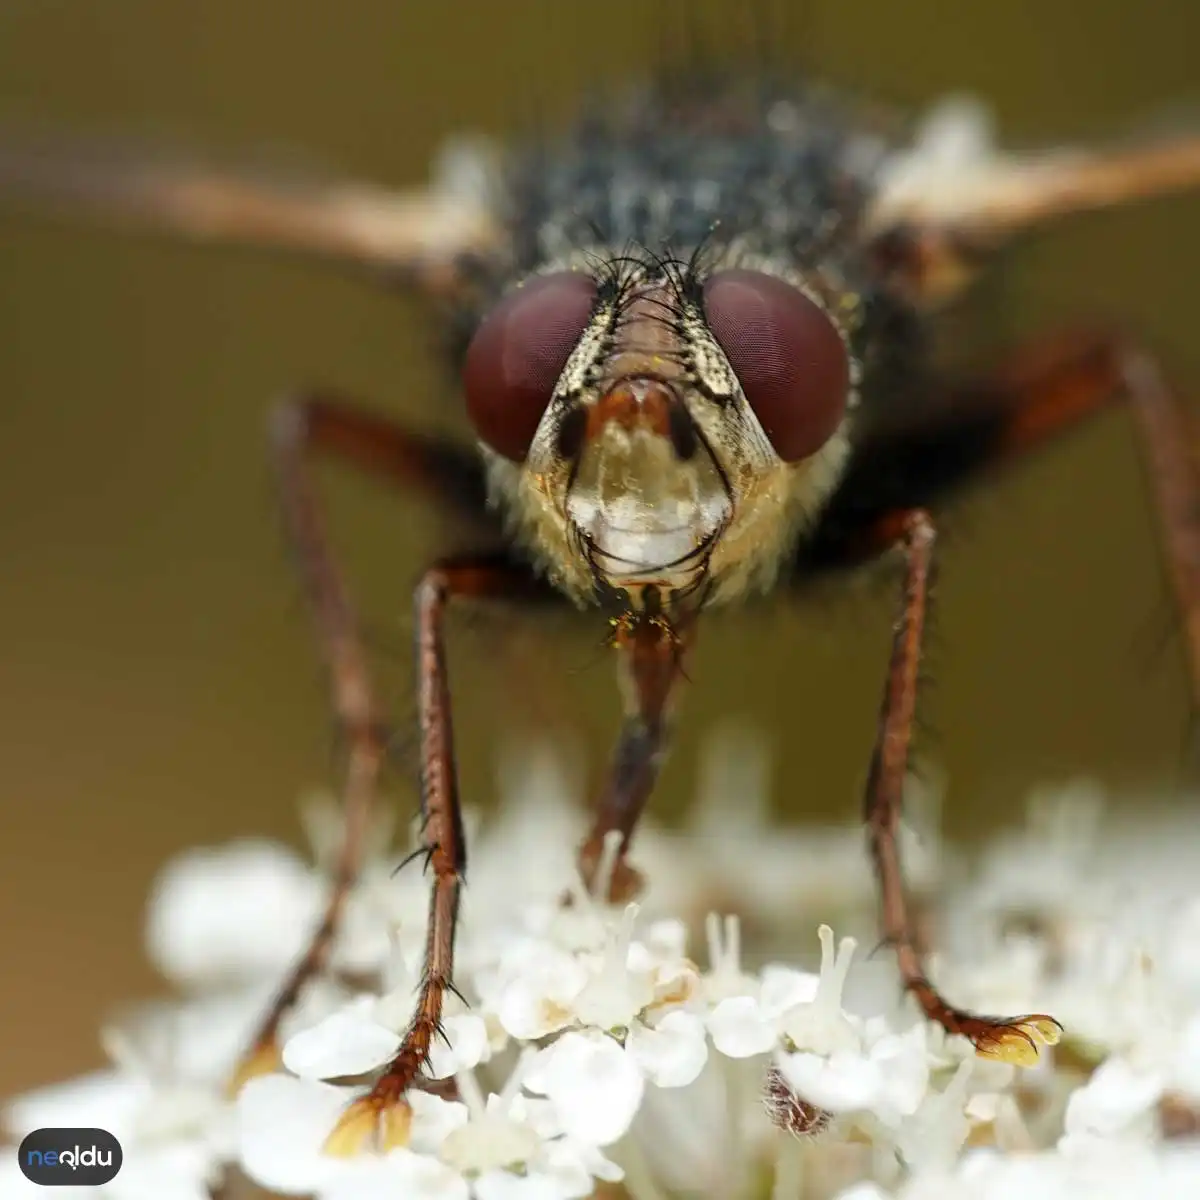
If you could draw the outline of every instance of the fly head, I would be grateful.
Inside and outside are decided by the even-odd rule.
[[[489,462],[493,494],[506,509],[512,529],[552,581],[579,603],[608,602],[627,610],[696,607],[770,585],[800,526],[829,496],[845,463],[855,370],[837,296],[767,262],[723,255],[704,271],[691,259],[651,255],[606,255],[592,250],[510,288],[480,323],[465,355],[464,382],[468,412]]]

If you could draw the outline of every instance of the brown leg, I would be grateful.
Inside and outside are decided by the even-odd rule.
[[[1025,1064],[1036,1060],[1038,1039],[1051,1045],[1058,1040],[1060,1026],[1046,1014],[1028,1014],[1011,1018],[991,1018],[971,1014],[948,1004],[926,978],[915,938],[914,923],[909,911],[899,856],[897,837],[915,706],[922,643],[932,574],[935,529],[926,511],[916,510],[898,516],[903,525],[906,568],[903,604],[897,624],[865,799],[869,846],[880,889],[881,921],[886,939],[893,945],[904,987],[914,995],[927,1017],[952,1033],[969,1037],[980,1056]]]
[[[986,471],[1020,458],[1118,399],[1130,403],[1142,444],[1173,592],[1183,622],[1194,709],[1200,711],[1200,474],[1198,428],[1195,420],[1165,382],[1152,356],[1119,335],[1104,330],[1047,337],[1018,353],[1004,369],[974,384],[954,389],[908,425],[869,434],[855,454],[846,477],[799,563],[801,577],[841,563],[864,560],[884,551],[901,536],[905,513],[916,508],[930,508]]]
[[[1116,398],[1129,402],[1138,432],[1171,586],[1182,622],[1194,711],[1200,708],[1200,470],[1197,422],[1167,383],[1154,357],[1116,334],[1097,334],[1070,339],[1058,338],[1028,354],[996,382],[1015,398],[1011,417],[994,448],[997,461],[1022,453]]]
[[[1193,713],[1200,711],[1200,473],[1198,431],[1195,421],[1164,380],[1154,359],[1139,351],[1127,349],[1122,360],[1122,373],[1140,430],[1143,454],[1160,524],[1160,536],[1175,601],[1183,624]]]
[[[472,473],[479,474],[471,454],[406,431],[385,419],[327,397],[314,394],[281,404],[272,417],[271,446],[287,536],[294,550],[316,628],[317,638],[329,673],[333,707],[348,746],[348,758],[344,797],[345,826],[328,906],[306,950],[281,987],[235,1077],[235,1087],[249,1076],[272,1068],[277,1060],[276,1040],[279,1022],[296,1000],[303,986],[325,967],[347,893],[358,874],[372,798],[386,752],[387,733],[373,692],[366,657],[349,597],[329,545],[308,458],[315,451],[331,453],[360,468],[400,484],[425,491],[444,506],[461,506],[472,497]],[[473,491],[481,494],[481,479]]]
[[[433,878],[422,980],[416,1009],[397,1054],[371,1090],[348,1108],[326,1144],[331,1153],[351,1153],[376,1140],[385,1148],[405,1144],[412,1112],[403,1095],[417,1080],[440,1026],[444,995],[451,986],[455,930],[466,863],[466,851],[456,779],[450,694],[445,655],[444,623],[449,602],[455,598],[517,598],[541,594],[541,586],[528,571],[498,560],[477,559],[441,563],[425,573],[415,592],[422,815],[425,843]]]
[[[636,616],[618,621],[613,642],[618,652],[626,712],[592,828],[579,851],[580,873],[590,887],[602,856],[607,835],[616,831],[621,837],[607,898],[614,903],[633,898],[641,891],[642,877],[625,861],[636,825],[657,779],[667,746],[671,698],[682,675],[683,658],[695,627],[690,624],[679,631],[661,618]]]

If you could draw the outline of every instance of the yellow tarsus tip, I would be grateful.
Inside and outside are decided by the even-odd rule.
[[[1036,1014],[1014,1020],[1005,1026],[998,1026],[989,1037],[976,1046],[976,1057],[1003,1062],[1022,1067],[1036,1066],[1040,1051],[1040,1045],[1052,1046],[1058,1044],[1062,1035],[1062,1027],[1056,1020],[1043,1014]]]
[[[1004,1037],[976,1048],[976,1056],[984,1059],[1002,1062],[1017,1066],[1028,1067],[1035,1065],[1038,1059],[1039,1053],[1037,1045],[1018,1035]]]
[[[386,1151],[400,1147],[405,1147],[409,1144],[412,1121],[412,1108],[406,1101],[402,1099],[386,1107],[381,1115],[380,1134],[382,1149]]]
[[[273,1040],[257,1046],[241,1060],[227,1086],[227,1093],[230,1098],[236,1098],[241,1089],[251,1079],[278,1071],[283,1064],[278,1046]]]
[[[1061,1039],[1063,1031],[1062,1027],[1054,1018],[1041,1017],[1031,1020],[1030,1025],[1036,1034],[1046,1045],[1051,1046],[1057,1045]]]
[[[401,1099],[381,1107],[369,1094],[360,1098],[348,1106],[325,1141],[323,1148],[324,1153],[336,1157],[352,1157],[369,1150],[379,1149],[385,1151],[408,1145],[413,1112],[407,1102]]]

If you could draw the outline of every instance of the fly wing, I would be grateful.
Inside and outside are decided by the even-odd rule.
[[[935,107],[908,147],[893,154],[880,170],[876,193],[867,216],[868,227],[880,244],[898,243],[909,255],[901,264],[917,300],[938,301],[957,291],[969,278],[973,259],[1032,229],[1067,216],[1200,189],[1200,131],[1183,130],[1106,147],[1050,149],[1023,154],[1007,153],[995,147],[983,107],[960,98]]]
[[[376,270],[388,278],[401,277],[433,292],[454,288],[457,264],[466,256],[487,253],[499,237],[494,220],[481,195],[447,185],[421,190],[395,190],[345,180],[290,177],[254,169],[225,168],[125,147],[66,140],[28,140],[0,136],[0,201],[56,215],[90,215],[183,238],[285,252]]]

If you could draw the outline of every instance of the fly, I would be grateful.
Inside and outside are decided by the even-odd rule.
[[[1059,1031],[1050,1015],[982,1016],[958,1008],[927,980],[905,893],[896,839],[935,555],[937,505],[981,471],[1019,457],[1114,400],[1128,401],[1144,445],[1175,597],[1182,615],[1194,700],[1200,700],[1200,510],[1195,428],[1148,351],[1115,332],[1086,329],[1039,338],[999,370],[963,381],[945,378],[930,361],[927,332],[999,249],[1028,230],[1064,216],[1200,187],[1200,137],[1188,135],[1107,148],[1009,156],[972,142],[970,113],[946,107],[921,126],[886,129],[815,87],[732,78],[674,79],[591,114],[562,140],[473,162],[472,187],[437,184],[412,194],[348,183],[290,183],[157,160],[110,161],[47,145],[0,148],[0,188],[39,202],[96,209],[177,235],[295,252],[361,268],[377,282],[419,289],[447,310],[474,446],[407,429],[345,397],[301,391],[274,409],[269,442],[283,508],[348,747],[344,842],[327,914],[261,1025],[242,1074],[275,1062],[279,1021],[327,959],[346,895],[359,870],[366,819],[386,755],[386,724],[311,472],[316,457],[336,458],[474,521],[479,552],[434,562],[414,591],[424,853],[431,871],[430,928],[418,1007],[394,1059],[332,1135],[342,1145],[399,1134],[451,990],[456,919],[468,862],[457,785],[444,635],[446,610],[460,602],[568,603],[607,621],[626,707],[618,742],[579,861],[584,879],[605,878],[611,901],[634,897],[642,882],[627,854],[666,750],[674,703],[704,614],[894,554],[904,576],[863,808],[885,937],[896,953],[902,981],[929,1019],[971,1040],[980,1055],[1028,1063]],[[947,164],[945,146],[973,147]]]

